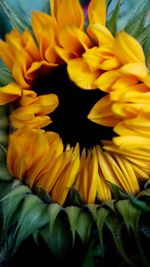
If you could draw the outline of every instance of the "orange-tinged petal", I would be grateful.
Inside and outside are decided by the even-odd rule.
[[[80,56],[85,50],[86,49],[92,46],[92,44],[89,38],[84,32],[77,28],[73,27],[66,26],[60,33],[59,36],[59,42],[62,47],[66,49],[65,50],[70,52],[77,56]]]
[[[143,50],[141,46],[136,39],[135,39],[127,33],[123,31],[119,33],[118,33],[115,39],[114,44],[114,51],[116,56],[123,64],[135,62],[140,63],[140,62],[143,63],[145,62],[145,58]]]
[[[59,64],[51,63],[50,63],[44,60],[43,60],[39,62],[33,62],[30,67],[26,70],[25,74],[25,78],[28,80],[34,81],[33,80],[35,79],[39,72],[40,72],[41,75],[44,74],[48,73],[52,68],[53,67],[57,66]]]
[[[143,82],[150,88],[150,74],[148,74],[145,78],[144,76]]]
[[[81,58],[77,58],[79,59],[75,59],[68,62],[68,66],[67,67],[68,73],[70,78],[75,84],[83,89],[89,90],[91,89],[95,89],[98,87],[94,85],[94,83],[96,79],[99,75],[100,73],[99,71],[91,72],[88,66],[85,61]]]
[[[26,30],[22,35],[21,39],[23,47],[29,54],[34,60],[40,60],[40,54],[35,42],[31,34]]]
[[[26,53],[27,52],[22,50],[20,54],[18,54],[16,58],[13,66],[12,71],[13,76],[19,85],[25,89],[26,89],[30,88],[30,84],[28,82],[25,77],[25,72],[26,74],[27,69],[31,64],[32,60],[30,56]]]
[[[128,75],[124,75],[124,76],[120,78],[113,84],[112,89],[120,91],[121,90],[125,88],[126,88],[136,85],[138,83],[138,79],[136,77]]]
[[[10,45],[1,40],[0,41],[0,57],[11,70],[14,62],[14,54],[12,49]]]
[[[81,6],[78,0],[74,1],[75,0],[63,0],[61,1],[51,1],[52,13],[52,15],[54,15],[61,29],[69,25],[70,26],[74,26],[78,28],[82,29],[84,25],[84,14]]]
[[[0,105],[2,105],[13,101],[18,98],[22,95],[22,88],[18,85],[14,83],[11,83],[5,86],[1,87],[0,88]]]
[[[67,168],[62,174],[59,178],[59,179],[56,183],[54,188],[52,191],[52,196],[57,203],[63,204],[69,191],[71,187],[75,181],[77,174],[79,170],[80,163],[80,159],[79,152],[77,147],[76,146],[72,155],[72,158]]]
[[[88,15],[90,23],[100,23],[104,25],[105,25],[106,19],[106,1],[104,0],[91,0],[88,7]]]
[[[54,48],[56,52],[56,53],[59,57],[60,59],[67,63],[70,61],[70,60],[75,58],[75,55],[72,53],[68,51],[65,51],[67,50],[58,46],[55,46]]]
[[[10,95],[3,93],[0,92],[0,105],[4,105],[8,103],[12,102],[18,98],[18,96],[14,95]]]

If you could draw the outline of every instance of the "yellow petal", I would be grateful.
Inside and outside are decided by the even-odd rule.
[[[94,106],[88,115],[88,119],[89,119],[94,122],[98,124],[106,126],[110,126],[111,127],[116,125],[116,124],[119,120],[114,114],[112,110],[112,102],[109,97],[109,94],[98,101]]]
[[[130,136],[125,136],[115,137],[113,138],[113,142],[122,149],[126,150],[137,149],[135,148],[141,149],[141,153],[142,155],[142,150],[145,151],[150,151],[150,139],[145,137],[138,136],[134,135],[136,136],[128,135]]]
[[[34,60],[40,60],[40,56],[39,51],[33,38],[31,34],[26,30],[22,35],[21,39],[23,47],[29,54]]]
[[[5,42],[1,40],[0,41],[0,57],[11,70],[14,62],[14,54],[12,49],[10,45]]]
[[[42,111],[41,110],[39,114],[48,114],[54,111],[58,105],[58,99],[57,95],[53,94],[46,94],[48,95],[43,95],[38,97],[36,103],[37,104],[39,104],[43,106]]]
[[[100,48],[98,47],[94,47],[90,49],[87,49],[85,53],[84,52],[83,57],[86,62],[91,70],[91,71],[95,71],[99,69],[108,70],[110,70],[116,68],[120,66],[120,64],[117,60],[115,57],[114,59],[111,49],[107,48],[108,47],[101,46]]]
[[[64,0],[60,1],[56,0],[50,0],[50,2],[52,10],[52,15],[55,16],[56,19],[61,29],[69,25],[70,26],[74,26],[78,28],[82,29],[84,25],[84,14],[81,6],[79,2],[80,1],[68,0]]]
[[[145,58],[143,50],[141,46],[136,39],[135,39],[127,33],[122,31],[123,32],[118,33],[115,39],[114,44],[114,50],[115,54],[117,57],[123,64],[135,62],[139,63],[143,63],[145,62]]]
[[[79,168],[80,162],[79,157],[79,151],[78,151],[75,149],[71,159],[70,163],[67,168],[59,179],[55,185],[53,190],[52,191],[52,196],[56,202],[60,203],[58,204],[63,204],[67,196],[68,192],[75,181]]]
[[[145,78],[147,76],[148,72],[148,70],[145,64],[137,63],[128,63],[130,64],[126,64],[121,68],[120,69],[121,72],[127,75],[133,75],[138,78],[141,79]]]
[[[89,38],[84,32],[77,28],[73,27],[70,27],[68,26],[62,30],[59,35],[59,42],[60,44],[65,50],[70,52],[77,56],[80,56],[84,51],[86,49],[92,46],[92,44]]]
[[[144,77],[143,81],[149,88],[150,86],[150,74],[149,74],[145,77]]]
[[[98,159],[97,154],[95,149],[93,149],[92,154],[92,156],[89,163],[88,168],[88,192],[87,203],[94,203],[95,201],[97,189],[97,182],[98,166]]]
[[[121,72],[120,74],[119,70],[110,70],[112,71],[108,71],[100,75],[100,76],[95,82],[95,84],[100,90],[108,92],[112,90],[111,89],[114,83],[121,77]]]
[[[97,190],[98,198],[102,201],[106,201],[112,198],[111,195],[111,191],[109,186],[107,182],[104,178],[102,173],[100,169],[99,169],[97,177]]]
[[[14,83],[11,83],[5,86],[1,87],[0,88],[0,105],[2,105],[13,101],[18,98],[22,95],[22,88],[18,85]]]
[[[24,89],[30,88],[30,84],[28,82],[25,77],[25,74],[29,65],[31,64],[32,60],[30,56],[26,53],[27,52],[23,50],[20,54],[18,54],[16,58],[13,66],[12,71],[13,76],[17,82],[21,87],[26,88]]]
[[[68,62],[68,68],[67,66],[68,73],[70,78],[75,84],[83,89],[90,90],[90,89],[94,89],[98,88],[94,85],[94,83],[96,79],[99,75],[99,71],[91,72],[88,66],[82,58],[77,58],[79,59],[75,59]]]
[[[106,27],[99,23],[94,23],[96,24],[90,24],[87,29],[87,31],[89,35],[94,42],[100,46],[103,45],[111,45],[112,47],[114,40],[114,38],[111,33]]]
[[[121,91],[119,90],[130,87],[137,84],[138,83],[138,79],[136,77],[128,75],[126,75],[120,78],[113,84],[112,89],[117,90]]]
[[[104,25],[105,25],[106,17],[106,1],[104,0],[91,0],[88,7],[88,15],[90,23],[100,23]]]

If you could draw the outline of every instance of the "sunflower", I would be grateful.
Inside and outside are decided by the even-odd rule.
[[[2,59],[11,71],[14,81],[7,85],[0,88],[0,104],[13,102],[14,110],[10,116],[11,123],[14,129],[21,129],[10,136],[7,159],[8,168],[11,174],[21,180],[26,181],[31,188],[35,185],[40,186],[50,194],[57,203],[64,204],[70,189],[74,188],[79,192],[85,203],[95,203],[96,199],[103,201],[112,198],[112,184],[131,194],[137,194],[140,190],[141,181],[149,179],[150,171],[149,129],[150,125],[149,117],[149,71],[146,65],[144,52],[139,42],[125,31],[121,31],[114,37],[106,26],[106,4],[104,0],[91,0],[88,7],[88,14],[89,24],[85,30],[84,25],[84,13],[79,1],[56,1],[50,0],[51,15],[36,11],[32,12],[32,25],[33,35],[27,30],[21,33],[14,29],[7,35],[5,41],[0,41],[0,54]],[[56,152],[59,147],[59,142],[54,142],[57,148],[53,149],[53,137],[57,134],[62,142],[61,150],[56,158]],[[39,128],[43,128],[51,140],[46,150],[43,134]],[[36,130],[32,138],[32,129],[39,129],[39,134]],[[33,141],[28,144],[28,139]],[[40,155],[39,160],[35,155]],[[42,146],[42,152],[38,148]],[[45,154],[42,153],[45,147]]]
[[[142,255],[137,228],[140,224],[140,231],[148,236],[147,231],[148,227],[141,215],[141,211],[150,212],[148,203],[150,196],[149,186],[150,168],[150,138],[149,134],[150,124],[149,114],[150,92],[149,57],[148,39],[149,25],[145,26],[146,11],[149,7],[148,3],[143,5],[140,22],[134,17],[125,28],[118,30],[117,23],[120,1],[108,16],[110,1],[100,0],[90,0],[85,14],[79,0],[50,0],[51,15],[37,11],[32,12],[31,24],[25,29],[15,28],[6,34],[5,40],[0,40],[0,57],[3,62],[4,74],[8,78],[7,82],[0,77],[0,105],[10,106],[10,132],[7,150],[1,145],[0,150],[0,168],[4,170],[0,174],[0,197],[2,203],[5,232],[2,236],[0,257],[5,258],[9,250],[9,245],[5,252],[8,235],[8,244],[16,250],[25,238],[32,234],[37,241],[40,235],[46,242],[56,258],[72,248],[76,243],[80,244],[79,237],[88,250],[86,262],[97,255],[101,256],[105,250],[103,246],[103,238],[109,229],[121,255],[127,263],[131,264],[126,246],[124,246],[124,233],[134,234],[140,255]],[[5,1],[0,3],[11,18],[12,11],[6,6]],[[147,265],[145,257],[141,261],[138,257],[136,262]],[[6,130],[7,125],[3,125],[3,135]],[[16,15],[16,22],[20,18]],[[14,13],[11,20],[15,19]]]

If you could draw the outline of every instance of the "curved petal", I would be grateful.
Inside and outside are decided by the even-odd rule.
[[[74,26],[80,29],[82,29],[84,25],[84,13],[80,4],[78,0],[74,1],[75,0],[60,0],[62,1],[56,0],[50,0],[50,2],[52,14],[56,19],[58,23],[58,24],[61,29],[69,25],[70,26]]]
[[[102,23],[100,24],[105,25],[106,19],[106,1],[104,0],[91,0],[88,7],[88,15],[90,23]]]
[[[121,74],[119,70],[110,70],[112,71],[108,71],[100,75],[100,76],[95,82],[96,85],[100,90],[108,92],[112,90],[113,89],[111,89],[113,85],[121,76]]]
[[[120,69],[121,72],[127,75],[134,75],[136,78],[141,79],[145,78],[148,75],[149,71],[145,64],[137,63],[130,63],[126,64],[122,67]]]
[[[89,38],[84,32],[77,28],[73,27],[66,26],[60,33],[59,36],[59,42],[62,47],[67,51],[70,52],[78,57],[78,56],[82,55],[82,54],[87,48],[92,47],[92,44]]]
[[[123,31],[119,33],[118,34],[115,39],[114,44],[114,52],[116,56],[123,64],[135,62],[139,63],[143,63],[145,62],[145,58],[143,50],[139,42],[130,35],[127,33]]]
[[[14,83],[11,83],[5,86],[1,87],[0,88],[0,105],[1,105],[11,102],[20,97],[21,97],[22,93],[22,88],[18,85]]]
[[[68,73],[70,78],[75,84],[83,89],[89,90],[91,89],[95,89],[97,88],[94,83],[97,77],[98,77],[100,73],[99,71],[91,72],[88,66],[82,58],[77,58],[79,59],[75,59],[68,62],[68,66],[67,67]]]
[[[112,109],[112,103],[113,103],[110,99],[108,94],[107,96],[105,96],[96,103],[88,115],[88,119],[89,119],[94,122],[98,124],[111,127],[114,126],[120,121],[113,112]]]
[[[99,23],[95,23],[97,24],[90,24],[87,29],[87,31],[89,35],[94,42],[100,46],[103,45],[111,45],[112,47],[114,40],[114,38],[109,30],[103,25]]]

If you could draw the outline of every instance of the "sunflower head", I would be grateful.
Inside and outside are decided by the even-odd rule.
[[[112,219],[112,211],[117,210],[125,222],[127,229],[134,228],[134,223],[130,225],[126,218],[127,210],[133,210],[136,218],[140,215],[134,209],[127,198],[129,197],[136,206],[140,203],[133,198],[144,188],[144,182],[149,180],[150,172],[150,137],[149,133],[150,125],[149,115],[150,109],[150,85],[149,62],[150,53],[148,43],[149,26],[146,21],[147,11],[149,7],[149,0],[145,3],[139,12],[140,19],[132,17],[127,24],[121,27],[119,23],[121,5],[119,0],[114,9],[111,5],[112,1],[98,0],[90,0],[85,13],[80,1],[68,0],[50,0],[51,14],[33,10],[30,26],[25,28],[25,23],[7,7],[5,1],[0,2],[5,11],[8,12],[14,28],[6,35],[4,40],[0,40],[0,56],[3,63],[3,71],[8,79],[2,78],[2,83],[0,87],[0,105],[11,104],[10,118],[11,133],[9,137],[6,159],[8,172],[12,177],[17,179],[22,192],[32,194],[35,188],[41,189],[52,198],[53,204],[49,207],[35,195],[32,208],[40,206],[40,214],[46,214],[42,222],[41,227],[47,223],[48,214],[53,218],[50,224],[50,233],[53,233],[53,223],[60,212],[72,229],[72,239],[74,244],[75,230],[82,240],[86,241],[84,231],[77,227],[77,221],[85,221],[86,229],[90,231],[94,223],[101,235],[103,222],[108,216],[115,226],[119,224],[119,219]],[[69,198],[75,192],[75,197],[87,206],[88,212],[80,210],[79,205],[73,211],[72,207],[67,207]],[[19,224],[24,225],[23,217],[25,219],[28,204],[24,204],[23,212]],[[46,239],[46,235],[42,232],[43,236],[53,251],[53,242]],[[114,206],[116,195],[123,200]],[[14,190],[8,199],[14,194],[16,196],[17,189],[15,183]],[[106,219],[106,224],[112,232],[111,224]],[[123,250],[123,256],[129,262]],[[102,210],[103,216],[97,215]],[[20,235],[16,242],[18,247]],[[98,208],[101,203],[102,207],[98,212]],[[15,202],[20,204],[21,198]],[[20,28],[16,21],[20,21]],[[90,217],[95,219],[91,222]],[[101,224],[100,229],[97,222]]]

